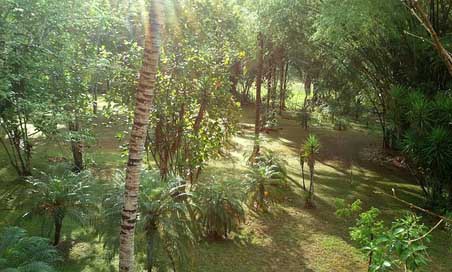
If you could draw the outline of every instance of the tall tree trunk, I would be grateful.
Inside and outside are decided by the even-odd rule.
[[[273,68],[272,73],[273,73],[272,77],[273,81],[271,95],[271,107],[272,111],[275,110],[275,102],[277,94],[276,95],[278,81],[277,72],[277,63],[275,59],[273,61]],[[276,57],[276,53],[273,57],[274,58]]]
[[[134,115],[134,120],[129,142],[129,155],[127,164],[124,197],[124,205],[121,217],[120,245],[119,250],[119,271],[124,272],[135,271],[134,258],[134,233],[137,217],[137,213],[139,189],[139,180],[141,169],[144,145],[149,121],[149,116],[152,103],[159,57],[160,43],[160,37],[162,2],[161,0],[151,0],[151,6],[148,19],[145,25],[145,38],[144,57],[135,98],[136,101]]]
[[[289,66],[289,62],[287,59],[285,66],[284,83],[283,92],[284,90],[284,95],[282,103],[282,110],[284,111],[286,108],[286,104],[287,88],[288,76]]]
[[[81,140],[80,139],[80,135],[77,135],[78,134],[80,133],[80,124],[78,120],[76,119],[75,121],[71,121],[68,126],[70,132],[76,134],[76,135],[71,135],[71,149],[73,157],[74,167],[73,171],[78,172],[84,169],[83,156],[83,144]]]
[[[260,131],[261,123],[260,125],[261,103],[261,89],[262,81],[263,59],[263,37],[262,33],[258,33],[258,50],[257,55],[258,63],[256,79],[256,102],[255,125],[255,140],[254,144],[253,153],[251,159],[253,161],[260,151],[259,140]]]
[[[231,73],[230,77],[231,85],[231,92],[235,97],[239,97],[239,95],[237,91],[237,88],[241,70],[241,65],[240,61],[236,61],[231,67]]]
[[[207,108],[209,94],[205,93],[203,96],[200,106],[193,128],[193,134],[196,138],[198,137],[202,122],[204,118]],[[196,168],[193,168],[192,161],[192,152],[187,152],[189,153],[185,156],[188,158],[190,167],[189,172],[189,176],[190,184],[193,184],[195,180],[197,180],[201,170],[200,166],[196,166]]]
[[[284,105],[285,90],[284,90],[285,72],[286,74],[285,65],[285,61],[281,60],[280,71],[280,93],[279,110],[279,114],[281,115],[284,109],[283,105]]]
[[[305,181],[304,168],[304,161],[302,161],[301,164],[301,168],[302,180],[303,190],[306,191]]]
[[[154,260],[155,258],[154,253],[156,244],[156,240],[157,228],[152,222],[146,231],[146,262],[147,272],[151,272],[153,267],[154,267]]]
[[[95,86],[93,88],[93,103],[92,101],[93,113],[95,115],[97,115],[98,101],[98,84],[99,83],[95,82]]]
[[[57,216],[56,216],[54,224],[55,225],[54,236],[54,240],[53,245],[56,246],[60,243],[61,237],[61,233],[62,229],[63,219]]]

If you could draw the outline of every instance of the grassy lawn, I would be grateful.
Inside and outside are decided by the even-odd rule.
[[[193,261],[190,265],[190,271],[208,272],[317,271],[366,271],[366,259],[349,239],[348,230],[352,223],[336,217],[334,201],[338,198],[352,201],[358,198],[362,200],[366,209],[372,206],[381,209],[385,220],[389,221],[407,212],[409,208],[384,195],[375,193],[376,189],[390,192],[391,188],[395,188],[398,196],[414,203],[421,203],[420,190],[412,182],[408,175],[400,170],[384,167],[368,161],[360,153],[367,148],[377,148],[380,144],[380,140],[375,134],[353,129],[339,132],[326,128],[311,128],[309,132],[304,130],[293,120],[281,119],[279,131],[264,135],[262,145],[265,149],[270,150],[285,160],[290,178],[301,183],[300,169],[297,157],[299,146],[308,133],[315,133],[320,139],[321,145],[320,160],[316,167],[316,209],[305,209],[302,191],[295,187],[291,188],[279,202],[272,204],[268,214],[255,214],[250,212],[246,222],[230,240],[221,242],[202,242],[193,254]],[[69,256],[59,269],[63,271],[116,271],[116,262],[110,263],[104,260],[103,248],[97,237],[92,236],[90,229],[82,229],[72,222],[68,221],[63,230],[65,239],[74,241]],[[202,178],[208,178],[215,176],[221,179],[242,179],[246,168],[244,154],[251,152],[253,135],[253,120],[252,109],[244,109],[242,119],[243,131],[234,138],[235,145],[229,158],[210,162]],[[114,168],[123,168],[126,160],[120,156],[119,141],[114,138],[116,126],[110,127],[100,124],[95,129],[98,140],[87,149],[88,157],[95,163],[91,164],[96,174],[108,182]],[[449,248],[451,242],[442,230],[435,230],[430,245],[431,263],[425,271],[451,271],[452,263],[452,254]],[[70,160],[68,149],[64,146],[42,142],[37,147],[34,159],[35,167],[45,170],[49,164],[49,156],[64,156]],[[15,224],[20,212],[16,211],[0,210],[0,226]],[[0,156],[0,173],[3,185],[13,177],[5,157]],[[40,222],[25,222],[25,226],[31,233],[42,235]],[[425,217],[425,223],[432,225],[433,219]],[[0,202],[6,199],[0,197]]]
[[[300,109],[303,105],[305,96],[306,96],[303,83],[299,81],[290,81],[288,83],[289,97],[286,102],[286,106],[287,110],[292,111]],[[262,84],[261,94],[263,103],[266,101],[266,97],[268,92],[267,88],[267,84]],[[254,84],[250,91],[252,98],[252,100],[255,100],[255,94],[256,90]]]

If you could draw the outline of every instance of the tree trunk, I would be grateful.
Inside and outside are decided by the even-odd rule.
[[[240,61],[237,61],[232,65],[231,70],[230,80],[231,82],[231,92],[235,97],[239,97],[239,95],[237,91],[237,87],[240,75],[241,69],[241,65]]]
[[[284,80],[284,85],[283,89],[284,91],[284,95],[282,103],[282,106],[283,112],[286,108],[286,104],[287,88],[288,77],[289,67],[289,61],[286,61],[285,71]]]
[[[310,178],[309,195],[309,200],[311,203],[311,205],[314,198],[314,180],[313,182],[314,176],[314,163],[313,159],[310,158],[308,162],[310,173]]]
[[[304,162],[301,163],[302,180],[303,190],[306,191],[305,181],[304,168]]]
[[[284,61],[282,60],[281,59],[280,74],[280,92],[279,111],[280,116],[284,110],[285,104],[284,106],[285,92],[284,87],[285,75],[286,71],[285,68],[286,66]]]
[[[151,272],[153,267],[154,267],[154,261],[155,257],[154,256],[154,252],[156,244],[156,241],[155,241],[157,229],[155,225],[152,224],[146,232],[146,262],[147,272]]]
[[[260,129],[261,123],[260,125],[261,103],[261,89],[262,81],[263,59],[263,40],[262,33],[259,33],[258,38],[258,50],[257,55],[258,63],[256,79],[256,102],[255,125],[255,139],[252,157],[251,158],[253,162],[255,158],[259,154],[260,150],[259,141]]]
[[[273,81],[271,95],[271,105],[272,111],[275,110],[276,95],[278,81],[277,74],[277,64],[275,60],[273,60],[274,63],[272,67],[273,67],[272,73],[273,73],[272,77]],[[274,57],[277,55],[273,55]]]
[[[93,89],[93,100],[92,104],[93,108],[93,114],[96,115],[97,115],[98,97],[98,84],[99,83],[95,82],[95,85]]]
[[[55,222],[54,223],[55,227],[54,234],[54,241],[53,245],[56,246],[60,243],[63,220],[62,218],[55,218]]]
[[[129,142],[129,156],[127,164],[125,185],[124,202],[121,219],[120,243],[119,252],[119,271],[124,272],[135,271],[134,258],[134,235],[135,225],[137,218],[137,212],[139,189],[139,180],[143,155],[144,143],[146,136],[155,85],[160,46],[160,36],[162,0],[152,0],[149,18],[145,26],[145,38],[144,57],[135,98],[135,103],[134,120]]]
[[[314,187],[313,178],[314,174],[313,171],[314,173],[313,169],[310,169],[310,186],[309,191],[311,200],[312,200],[314,193]]]
[[[80,139],[80,135],[71,135],[71,149],[73,157],[74,167],[73,171],[78,172],[79,172],[84,169],[83,156],[83,144],[81,140]],[[78,134],[80,131],[80,124],[78,120],[74,120],[76,121],[71,121],[68,126],[70,132],[73,133]]]
[[[270,108],[270,104],[272,85],[272,74],[271,61],[270,59],[268,65],[267,70],[268,68],[267,75],[267,92],[266,103],[266,107],[267,117]]]

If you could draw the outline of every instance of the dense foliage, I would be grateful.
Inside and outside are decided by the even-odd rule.
[[[40,272],[44,271],[48,272],[57,271],[54,267],[55,263],[61,260],[57,250],[52,246],[50,245],[48,240],[44,238],[33,236],[28,236],[26,230],[16,227],[8,227],[1,232],[0,239],[0,268],[2,271],[29,272]]]
[[[423,193],[422,205],[429,214],[450,214],[452,204],[452,2],[447,0],[172,0],[165,1],[76,0],[0,0],[0,162],[6,166],[0,169],[0,204],[5,204],[5,211],[32,234],[38,233],[36,224],[40,224],[40,236],[53,237],[53,246],[45,239],[29,235],[21,228],[6,228],[0,239],[0,271],[50,271],[59,258],[55,248],[65,242],[74,245],[73,230],[101,240],[109,262],[126,251],[132,271],[136,254],[138,267],[149,270],[189,270],[194,258],[193,250],[202,239],[225,240],[239,236],[249,215],[259,217],[272,212],[271,206],[279,200],[288,201],[291,188],[288,181],[298,186],[306,196],[305,208],[324,207],[323,195],[316,204],[314,197],[323,173],[318,169],[334,159],[323,145],[324,134],[317,133],[318,125],[334,129],[339,138],[355,128],[370,129],[380,137],[385,155],[401,157],[401,168],[407,168]],[[369,258],[369,271],[382,271],[399,267],[412,272],[427,264],[427,230],[419,217],[411,214],[394,220],[390,226],[379,219],[380,210],[374,208],[360,214],[350,236]],[[239,134],[253,142],[252,153],[243,169],[223,167],[240,178],[215,177],[210,170],[217,160],[235,160],[242,146],[233,138]],[[291,165],[282,159],[288,154],[270,153],[267,138],[276,137],[298,151],[301,174],[297,168],[295,181]],[[293,139],[284,129],[290,119],[299,119],[302,128]],[[351,217],[360,209],[359,202],[338,212]],[[254,123],[254,136],[247,135],[250,117]],[[126,246],[120,236],[127,232],[131,238]],[[253,106],[253,116],[245,116]]]

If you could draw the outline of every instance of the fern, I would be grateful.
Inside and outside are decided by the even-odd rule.
[[[25,230],[17,227],[9,227],[4,229],[0,237],[0,271],[33,272],[51,272],[56,270],[52,266],[61,259],[56,249],[50,245],[49,240],[41,237],[28,236]]]

